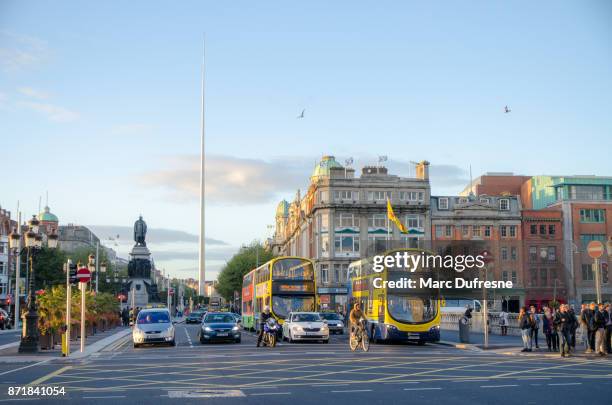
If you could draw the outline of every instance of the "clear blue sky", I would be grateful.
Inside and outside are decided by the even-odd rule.
[[[352,155],[359,164],[371,163],[377,154],[388,154],[398,174],[407,175],[409,160],[429,159],[439,172],[431,182],[435,193],[456,193],[464,187],[470,163],[476,176],[484,171],[511,171],[522,174],[587,174],[612,175],[612,100],[612,4],[608,1],[497,1],[381,2],[361,1],[281,2],[27,1],[4,0],[0,5],[0,150],[4,166],[20,168],[10,176],[6,170],[0,190],[0,205],[14,211],[18,199],[27,214],[37,211],[38,197],[49,191],[52,210],[65,222],[98,225],[130,226],[141,212],[151,227],[197,233],[196,172],[199,147],[200,70],[203,36],[206,32],[207,92],[207,151],[210,155],[210,202],[207,208],[207,235],[228,245],[211,245],[210,270],[216,270],[236,246],[267,235],[266,225],[272,223],[275,203],[280,197],[292,198],[297,188],[305,189],[310,169],[322,154],[335,154],[340,160]],[[165,254],[157,264],[180,276],[195,275],[194,243],[154,246]],[[304,107],[306,119],[295,118]],[[513,112],[503,114],[506,103]]]

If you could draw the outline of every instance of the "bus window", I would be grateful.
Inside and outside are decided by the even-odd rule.
[[[314,271],[311,262],[301,259],[289,258],[285,258],[276,261],[272,267],[272,276],[273,280],[281,280],[285,279],[300,280],[313,280],[314,276]]]

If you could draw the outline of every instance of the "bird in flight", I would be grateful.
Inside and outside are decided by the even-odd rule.
[[[301,119],[304,118],[305,109],[303,109],[301,113],[301,114],[296,117],[297,119]]]
[[[510,113],[511,111],[511,109],[506,105],[504,108],[504,112],[506,113]]]

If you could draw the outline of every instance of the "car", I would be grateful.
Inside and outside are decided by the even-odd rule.
[[[0,329],[10,329],[11,327],[11,318],[9,314],[4,310],[0,308]]]
[[[186,317],[185,322],[186,324],[195,323],[201,323],[203,317],[205,313],[204,311],[193,311]]]
[[[142,309],[138,314],[132,333],[134,349],[143,344],[165,343],[175,347],[175,327],[168,309],[164,308],[152,308],[150,309]]]
[[[334,333],[344,334],[344,322],[343,318],[340,314],[332,312],[321,312],[319,314],[323,320],[327,322],[330,333]]]
[[[241,343],[241,333],[239,325],[232,313],[228,312],[207,312],[203,319],[199,333],[199,342],[203,344],[215,341],[232,341],[236,343]]]
[[[296,341],[319,341],[325,343],[329,343],[329,327],[317,312],[290,312],[283,323],[282,334],[284,340],[288,340],[290,343]]]
[[[241,324],[242,320],[242,316],[241,315],[236,313],[232,313],[232,314],[235,318],[237,323],[240,324]]]

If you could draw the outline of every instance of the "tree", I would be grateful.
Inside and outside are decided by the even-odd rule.
[[[63,267],[66,260],[66,257],[63,251],[56,249],[42,248],[41,250],[32,250],[33,260],[33,266],[35,271],[34,286],[35,289],[44,289],[49,288],[54,285],[61,285],[66,283],[66,276],[63,270]]]
[[[272,259],[274,255],[265,249],[260,242],[256,241],[247,246],[243,246],[226,264],[222,269],[218,277],[218,283],[216,287],[217,292],[227,300],[232,300],[235,291],[242,291],[243,276],[256,267]]]

